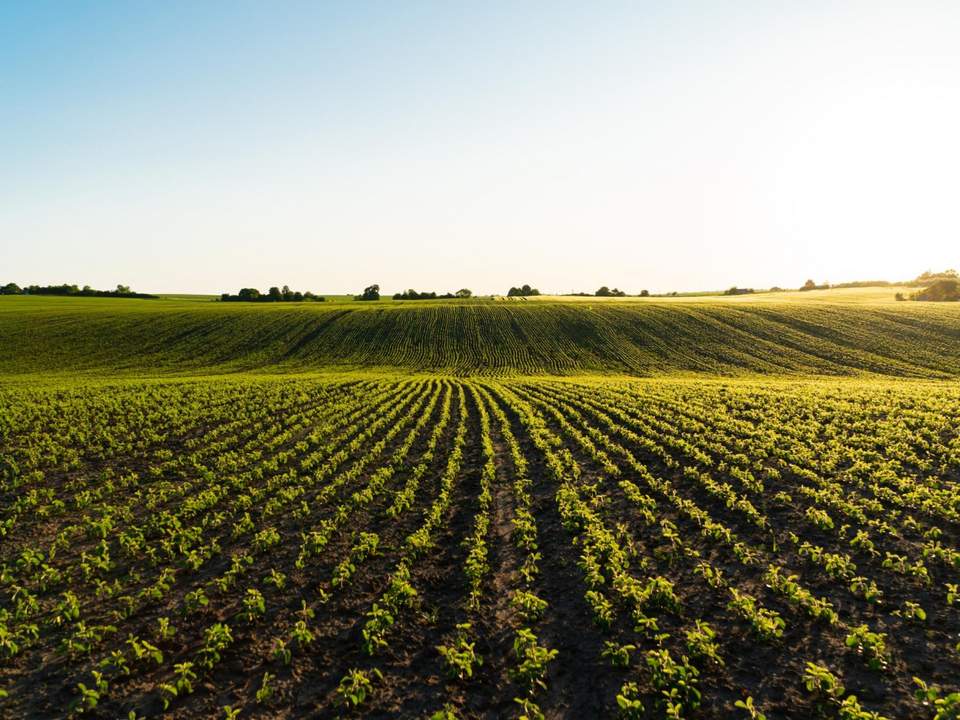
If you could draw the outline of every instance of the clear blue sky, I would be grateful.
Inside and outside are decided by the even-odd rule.
[[[526,281],[548,291],[592,290],[604,283],[633,292],[800,284],[806,279],[900,278],[960,264],[960,3],[886,3],[396,2],[24,2],[0,3],[0,282],[119,284],[147,291],[212,292],[278,284],[321,292],[350,292],[376,281],[388,291],[404,288],[498,292]]]

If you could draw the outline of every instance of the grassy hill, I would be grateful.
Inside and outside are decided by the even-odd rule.
[[[606,373],[645,375],[684,374],[850,375],[879,374],[907,377],[954,377],[960,374],[960,307],[894,302],[889,288],[881,294],[837,292],[834,301],[814,293],[751,298],[613,302],[503,301],[384,303],[344,303],[333,307],[316,304],[238,305],[183,299],[145,301],[95,298],[0,297],[0,374],[11,375],[58,372],[165,374],[249,371],[305,371],[321,369],[384,368],[469,374],[551,374]]]

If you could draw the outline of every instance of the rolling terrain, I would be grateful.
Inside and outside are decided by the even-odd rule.
[[[716,375],[886,375],[923,378],[948,378],[960,375],[960,307],[954,304],[831,302],[793,292],[781,300],[761,295],[756,299],[626,302],[486,301],[273,306],[163,300],[153,301],[35,297],[0,297],[0,375],[47,373],[197,374],[239,372],[290,372],[364,368],[473,375],[543,374]],[[858,294],[839,294],[839,299],[856,300]]]
[[[878,294],[608,301],[346,303],[329,306],[228,306],[198,299],[0,298],[0,718],[582,718],[950,720],[960,709],[960,307],[891,301]]]

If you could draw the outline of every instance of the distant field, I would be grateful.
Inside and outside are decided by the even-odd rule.
[[[828,302],[878,304],[891,304],[896,302],[895,296],[899,291],[907,295],[916,291],[917,287],[903,286],[885,286],[881,287],[843,288],[825,290],[762,292],[733,296],[724,295],[722,291],[680,294],[676,296],[626,297],[606,297],[548,294],[528,297],[480,296],[464,300],[458,300],[395,301],[388,294],[375,302],[357,302],[353,295],[325,295],[327,303],[350,303],[360,307],[374,307],[389,304],[403,305],[416,304],[432,305],[439,303],[467,304],[481,302],[598,302],[602,303],[717,302],[751,303],[782,302]],[[212,302],[218,299],[217,295],[160,294],[163,299],[196,302]]]
[[[157,300],[0,296],[0,718],[417,718],[665,718],[750,720],[749,706],[769,719],[946,720],[960,701],[960,606],[960,305],[894,302],[894,288],[749,296],[611,300],[558,298],[311,304],[224,304],[193,296]]]
[[[916,291],[916,287],[900,286],[883,287],[845,288],[823,290],[799,291],[761,292],[749,294],[728,296],[721,292],[689,294],[674,296],[636,297],[617,298],[611,297],[558,296],[544,295],[527,298],[527,300],[536,302],[551,301],[589,302],[692,303],[702,302],[713,303],[754,304],[759,303],[835,303],[881,305],[896,304],[895,294],[900,292],[906,295]]]
[[[526,301],[305,304],[252,304],[167,300],[125,300],[96,298],[0,297],[0,375],[59,372],[160,374],[253,371],[284,372],[371,368],[470,375],[603,373],[641,375],[702,374],[726,375],[875,374],[909,377],[956,377],[960,372],[960,305],[888,302],[860,289],[723,299],[596,301],[561,302],[544,299]]]

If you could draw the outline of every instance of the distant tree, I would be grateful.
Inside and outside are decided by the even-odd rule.
[[[457,298],[468,298],[472,297],[472,291],[466,288],[462,288],[455,293]]]
[[[895,300],[898,301],[904,301],[907,299],[903,292],[899,292],[895,294]]]
[[[24,294],[47,295],[75,295],[80,293],[80,288],[75,284],[71,285],[65,284],[55,286],[46,286],[30,285],[24,289]],[[116,291],[101,291],[108,294],[117,294]]]
[[[952,280],[960,278],[956,270],[949,269],[942,272],[933,272],[929,270],[924,272],[908,284],[915,286],[924,286],[929,285],[939,280]]]
[[[219,299],[224,302],[300,302],[304,301],[319,302],[325,301],[325,297],[316,295],[311,292],[291,291],[289,287],[285,285],[282,290],[273,286],[266,295],[262,294],[256,288],[242,288],[236,296],[224,292]]]
[[[956,279],[947,278],[935,281],[933,284],[917,293],[911,295],[911,300],[941,302],[955,302],[960,301],[960,280]]]
[[[645,290],[641,290],[640,296],[643,297],[649,297],[650,294],[648,290],[644,289]]]
[[[602,286],[595,292],[595,296],[600,297],[608,297],[612,295],[610,289],[606,286]]]
[[[803,291],[815,290],[817,286],[813,279],[808,279],[800,289]]]
[[[439,295],[434,291],[427,291],[419,292],[414,289],[409,289],[405,291],[396,293],[392,296],[394,300],[422,300],[445,299],[452,299],[458,296],[451,293],[447,293]]]
[[[362,295],[355,296],[355,300],[368,301],[375,301],[380,299],[380,287],[378,284],[374,284],[365,288]]]
[[[507,294],[510,297],[520,296],[521,297],[536,296],[540,295],[540,291],[536,288],[532,288],[529,284],[525,284],[521,287],[511,287]]]
[[[113,290],[96,290],[85,284],[82,289],[77,284],[66,284],[45,286],[33,285],[26,286],[22,288],[15,283],[9,283],[0,288],[0,294],[48,295],[59,296],[115,297],[121,297],[143,299],[156,299],[157,296],[132,291],[129,286],[119,285]]]

